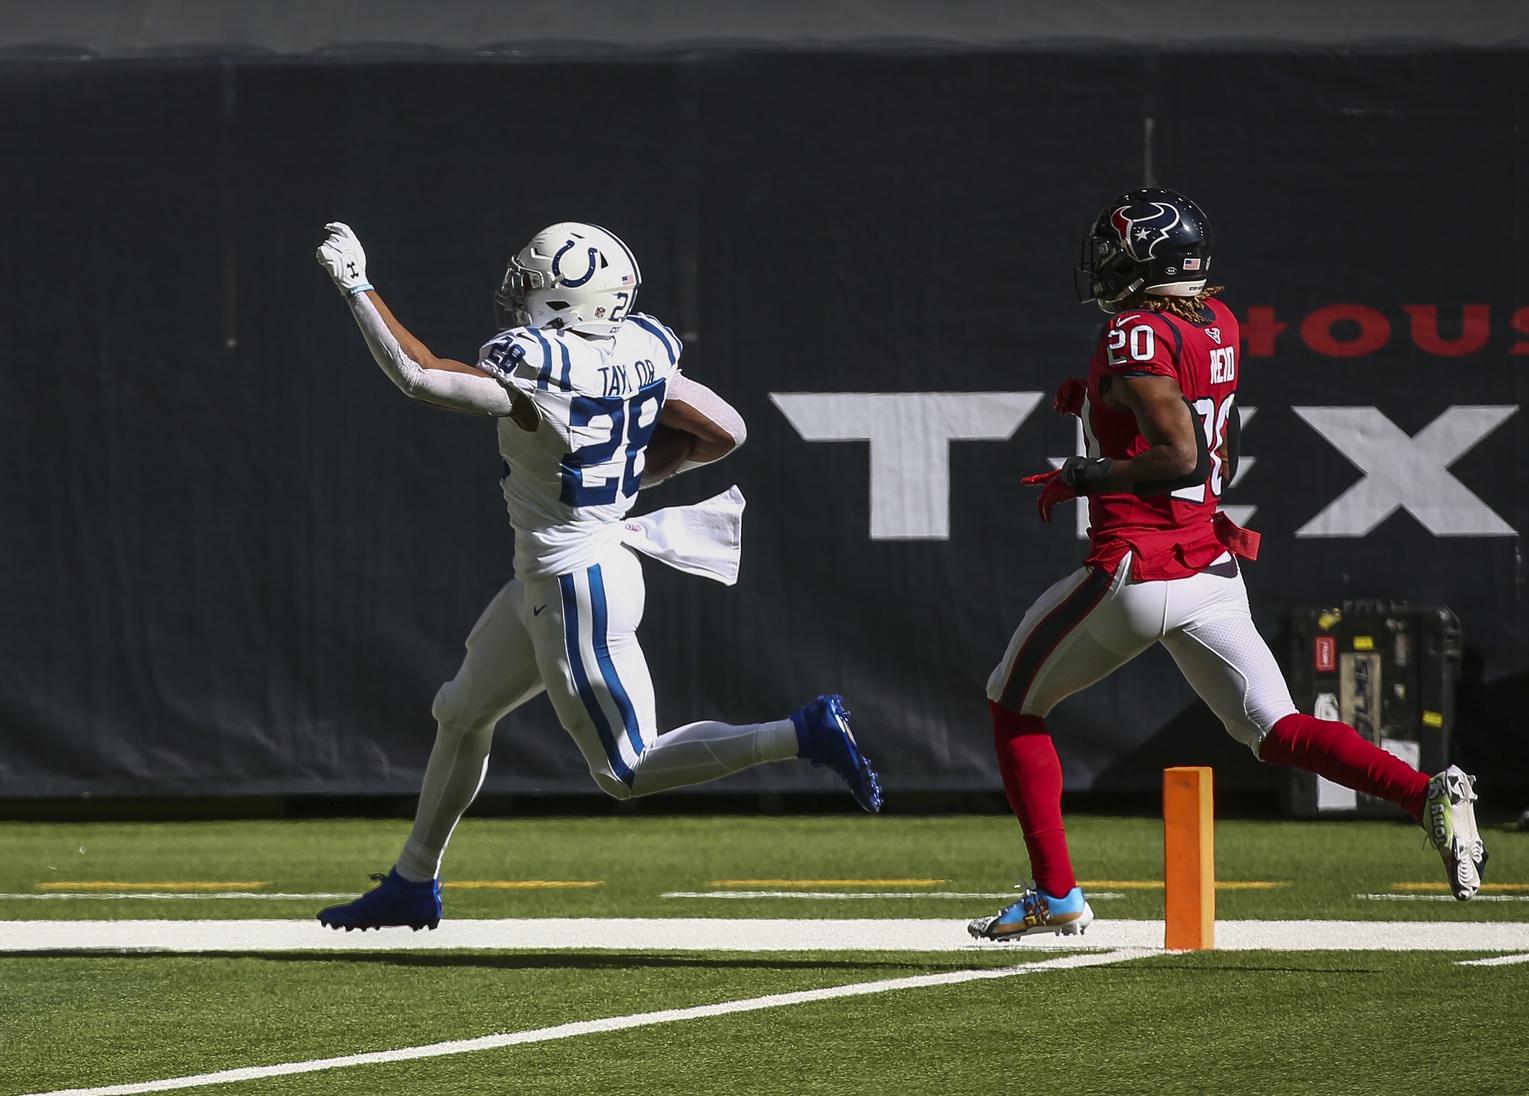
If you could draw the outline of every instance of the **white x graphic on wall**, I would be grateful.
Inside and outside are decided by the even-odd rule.
[[[1366,475],[1295,532],[1297,537],[1360,537],[1369,533],[1398,508],[1403,508],[1436,536],[1514,536],[1516,531],[1446,469],[1516,412],[1517,405],[1452,406],[1411,438],[1374,407],[1293,407],[1294,411]]]

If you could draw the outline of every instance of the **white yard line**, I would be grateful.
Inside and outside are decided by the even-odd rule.
[[[143,1082],[28,1094],[32,1096],[123,1096],[245,1081],[349,1067],[390,1063],[462,1054],[567,1038],[842,998],[1008,977],[1032,973],[1122,962],[1148,955],[1145,951],[1124,950],[1115,952],[1078,954],[1005,968],[978,969],[883,980],[770,995],[689,1008],[665,1010],[570,1023],[549,1027],[384,1051],[229,1070]]]
[[[451,950],[455,949],[763,952],[780,951],[888,951],[945,952],[985,947],[1072,951],[1108,948],[1163,948],[1163,921],[1098,919],[1083,936],[1034,936],[1016,944],[978,944],[968,937],[963,919],[760,919],[650,918],[646,919],[542,918],[515,920],[445,920],[438,930],[416,932],[403,928],[347,933],[324,928],[315,920],[232,920],[0,921],[0,952],[51,951],[131,951],[251,953],[260,952]],[[1529,951],[1529,922],[1399,921],[1223,921],[1216,923],[1215,943],[1218,950],[1344,950]]]
[[[177,901],[238,900],[301,901],[329,901],[353,898],[355,892],[277,893],[242,891],[183,892],[124,891],[58,891],[39,893],[0,893],[0,901],[71,900],[117,901],[126,900]],[[699,892],[666,892],[660,895],[663,899],[778,900],[905,900],[909,899],[988,900],[1016,899],[1016,892],[868,891],[842,892],[822,891],[749,890],[718,890]],[[1449,894],[1361,893],[1353,895],[1356,900],[1447,903],[1457,901]],[[1472,900],[1479,903],[1508,902],[1529,902],[1529,894],[1509,895],[1479,894]],[[1124,893],[1107,891],[1088,891],[1088,898],[1093,901],[1121,899]]]
[[[448,919],[436,930],[415,932],[406,928],[348,932],[327,929],[313,919],[286,920],[0,921],[0,952],[24,950],[146,950],[176,952],[361,951],[493,949],[528,949],[646,951],[951,951],[975,946],[965,931],[965,921],[904,919],[814,920],[681,918],[634,919],[548,918],[509,920]]]
[[[166,900],[221,900],[225,899],[284,900],[328,900],[353,898],[356,892],[336,893],[211,892],[92,891],[88,892],[59,892],[37,893],[0,893],[0,900],[116,900],[135,899]]]
[[[1479,966],[1496,966],[1529,963],[1529,954],[1514,954],[1478,959],[1458,961],[1456,965]]]
[[[1387,921],[1296,920],[1292,921],[1217,921],[1215,928],[1215,942],[1217,950],[1344,951],[1503,951],[1529,949],[1529,922]]]
[[[728,900],[779,899],[850,900],[861,899],[946,899],[969,900],[1018,900],[1019,894],[1013,890],[1002,892],[862,892],[797,891],[723,890],[700,892],[664,892],[661,897],[667,899],[724,899]],[[1124,898],[1123,893],[1089,891],[1088,898],[1093,901]]]
[[[1459,901],[1450,894],[1429,895],[1422,894],[1370,893],[1353,895],[1357,899],[1375,901],[1408,901],[1441,902],[1449,903]],[[1492,895],[1479,893],[1469,901],[1476,902],[1529,902],[1529,895]]]
[[[336,933],[310,921],[268,920],[88,921],[0,921],[0,951],[158,952],[381,951],[453,949],[562,949],[632,951],[967,951],[999,947],[1036,960],[1012,967],[975,969],[783,993],[709,1005],[625,1015],[411,1047],[90,1088],[58,1090],[28,1096],[127,1096],[351,1067],[432,1058],[833,999],[1110,964],[1162,954],[1162,921],[1098,921],[1084,937],[1034,937],[1010,945],[976,944],[965,934],[965,921],[941,919],[790,920],[780,919],[544,919],[505,921],[448,920],[434,933],[393,929],[364,933]],[[1529,922],[1221,921],[1215,927],[1219,950],[1416,950],[1515,952],[1464,962],[1482,967],[1529,962]]]

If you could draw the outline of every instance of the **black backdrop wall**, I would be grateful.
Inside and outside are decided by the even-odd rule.
[[[1085,365],[1099,313],[1076,305],[1068,277],[1082,231],[1113,193],[1150,181],[1200,201],[1218,231],[1217,279],[1244,323],[1245,473],[1226,501],[1264,535],[1263,557],[1246,571],[1258,622],[1271,637],[1288,607],[1378,596],[1454,607],[1467,641],[1456,755],[1490,784],[1527,784],[1524,567],[1526,436],[1521,426],[1529,296],[1522,272],[1525,53],[1509,51],[716,52],[598,60],[375,61],[215,59],[0,65],[0,605],[0,796],[412,792],[434,735],[428,705],[482,605],[508,577],[511,552],[490,425],[410,403],[380,376],[312,253],[326,220],[346,219],[367,244],[373,280],[398,314],[440,353],[467,358],[492,330],[489,300],[509,253],[546,222],[579,218],[612,227],[636,250],[646,275],[640,305],[683,333],[688,371],[737,403],[752,432],[736,457],[652,491],[638,509],[698,500],[737,481],[748,497],[743,580],[730,590],[651,566],[645,639],[664,723],[774,718],[819,691],[843,691],[890,790],[996,788],[982,684],[1027,604],[1084,554],[1071,514],[1042,527],[1018,478],[1073,450],[1072,426],[1049,413],[1049,392]],[[1222,789],[1265,787],[1272,777],[1226,737],[1158,650],[1053,715],[1069,788],[1151,789],[1164,763],[1214,762]],[[592,791],[577,755],[540,699],[502,724],[488,787],[503,791]],[[828,788],[825,775],[794,764],[750,771],[726,788]]]

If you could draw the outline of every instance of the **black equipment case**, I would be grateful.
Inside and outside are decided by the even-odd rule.
[[[1402,601],[1345,601],[1334,607],[1293,609],[1285,617],[1280,654],[1295,705],[1304,713],[1349,724],[1370,740],[1431,775],[1448,766],[1455,715],[1454,687],[1460,673],[1461,629],[1454,612],[1443,606],[1411,606]],[[1304,771],[1292,769],[1281,794],[1286,811],[1299,817],[1405,817],[1404,811],[1390,803],[1346,789]]]

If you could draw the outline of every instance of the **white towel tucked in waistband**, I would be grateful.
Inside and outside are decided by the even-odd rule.
[[[624,521],[621,541],[630,547],[681,571],[714,579],[730,586],[737,582],[741,552],[741,521],[746,499],[736,485],[722,493],[696,504],[666,508]]]

